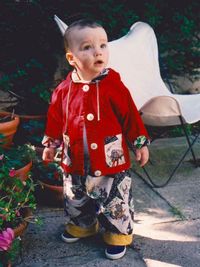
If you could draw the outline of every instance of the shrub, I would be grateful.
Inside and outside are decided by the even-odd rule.
[[[110,40],[116,39],[127,33],[131,25],[138,20],[149,23],[154,29],[157,35],[160,54],[167,67],[170,79],[175,75],[182,76],[188,75],[193,80],[199,77],[199,15],[197,11],[200,7],[200,1],[162,1],[156,0],[135,2],[128,0],[123,1],[117,0],[107,0],[103,1],[90,0],[81,2],[77,0],[74,0],[74,5],[70,5],[65,1],[60,0],[56,1],[49,1],[47,5],[41,1],[36,0],[32,1],[16,1],[12,3],[9,1],[4,1],[0,3],[0,9],[5,11],[0,14],[1,25],[0,32],[0,41],[3,45],[0,51],[1,62],[0,77],[0,88],[7,90],[19,96],[19,102],[18,108],[23,103],[25,112],[41,111],[46,112],[52,90],[55,86],[54,75],[56,68],[57,55],[64,55],[64,49],[62,37],[53,19],[55,13],[64,21],[68,24],[77,19],[88,17],[92,18],[102,23],[108,33]],[[69,70],[67,68],[62,74],[64,78]]]

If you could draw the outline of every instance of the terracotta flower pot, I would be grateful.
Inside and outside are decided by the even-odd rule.
[[[48,184],[41,181],[40,182],[41,188],[40,188],[38,197],[41,202],[47,205],[56,206],[63,206],[63,186],[59,186],[53,185]]]
[[[17,128],[18,126],[20,121],[19,116],[15,115],[14,114],[14,119],[7,122],[0,122],[0,134],[3,134],[3,138],[1,138],[1,142],[3,142],[3,144],[1,146],[5,148],[10,147],[12,143],[15,132],[16,134]],[[0,118],[5,117],[5,115],[4,113],[0,113]]]
[[[28,173],[31,169],[32,165],[32,161],[30,162],[23,167],[21,168],[16,170],[15,173],[15,177],[21,178],[19,179],[22,181],[26,181],[28,177]]]
[[[13,229],[15,237],[15,238],[23,235],[28,225],[28,221],[24,221],[22,222],[17,226]],[[31,216],[32,214],[32,212],[29,208],[25,208],[24,211],[23,218],[25,219]]]
[[[42,186],[45,191],[50,193],[50,198],[51,196],[55,198],[56,201],[63,201],[63,186],[59,186],[47,184],[48,183],[41,182],[41,184]]]
[[[23,120],[27,121],[26,120],[34,119],[38,120],[36,119],[42,119],[46,118],[46,114],[36,115],[21,115],[17,114],[15,115],[21,119],[19,120]],[[12,114],[12,112],[4,111],[0,111],[0,117],[3,116],[13,115]]]
[[[15,238],[21,236],[22,236],[22,235],[25,231],[28,225],[28,222],[24,221],[25,222],[20,223],[17,227],[13,229],[14,231]]]

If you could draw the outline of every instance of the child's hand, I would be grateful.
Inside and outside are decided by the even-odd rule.
[[[44,147],[42,158],[44,161],[51,162],[55,159],[54,158],[56,151],[54,148],[50,148],[46,147],[45,149]]]
[[[140,166],[142,167],[148,162],[149,156],[149,151],[147,146],[145,146],[140,149],[136,149],[135,153],[135,157],[136,161],[140,162]]]

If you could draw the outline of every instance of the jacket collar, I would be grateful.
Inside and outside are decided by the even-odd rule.
[[[101,72],[99,76],[95,77],[94,79],[90,81],[82,80],[79,76],[76,70],[74,69],[71,76],[73,82],[76,83],[95,83],[101,80],[108,75],[109,71],[109,69],[105,69]]]

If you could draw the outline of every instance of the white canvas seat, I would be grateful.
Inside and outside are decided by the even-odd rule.
[[[188,148],[183,155],[164,183],[160,184],[155,183],[144,167],[145,173],[153,186],[158,187],[166,185],[173,176],[188,153],[191,152],[195,164],[197,165],[196,157],[192,147],[195,143],[199,135],[199,133],[191,139],[188,135],[183,124],[192,124],[198,122],[200,119],[200,94],[190,95],[172,94],[162,79],[160,73],[158,49],[156,37],[154,31],[148,24],[141,22],[136,22],[132,26],[127,34],[121,38],[113,41],[109,43],[110,49],[110,58],[109,65],[120,73],[122,80],[129,89],[138,109],[141,113],[144,123],[149,126],[160,127],[182,125],[186,137],[186,141],[188,144]]]
[[[154,31],[148,24],[141,22],[137,22],[130,27],[130,31],[123,37],[109,43],[110,49],[110,57],[109,66],[113,68],[119,72],[122,78],[122,80],[129,89],[137,106],[138,110],[142,111],[145,123],[149,125],[162,126],[180,124],[180,120],[176,117],[181,115],[185,123],[194,123],[200,120],[200,94],[190,95],[186,95],[172,94],[168,89],[161,77],[158,58],[158,50],[156,37]]]
[[[171,93],[161,78],[157,42],[155,34],[152,28],[147,23],[141,22],[135,22],[126,35],[116,40],[109,42],[110,57],[108,66],[119,72],[124,83],[130,91],[136,105],[142,116],[144,123],[149,126],[155,126],[159,127],[172,126],[197,123],[200,119],[200,94],[190,95],[181,95]],[[187,153],[191,151],[195,163],[197,162],[192,146],[196,142],[198,135],[191,140],[185,131],[188,148],[176,166],[172,171],[168,179],[161,186],[154,183],[144,167],[144,170],[152,184],[158,187],[166,185],[174,174],[187,154]],[[55,19],[60,29],[63,35],[67,26],[56,15]]]

